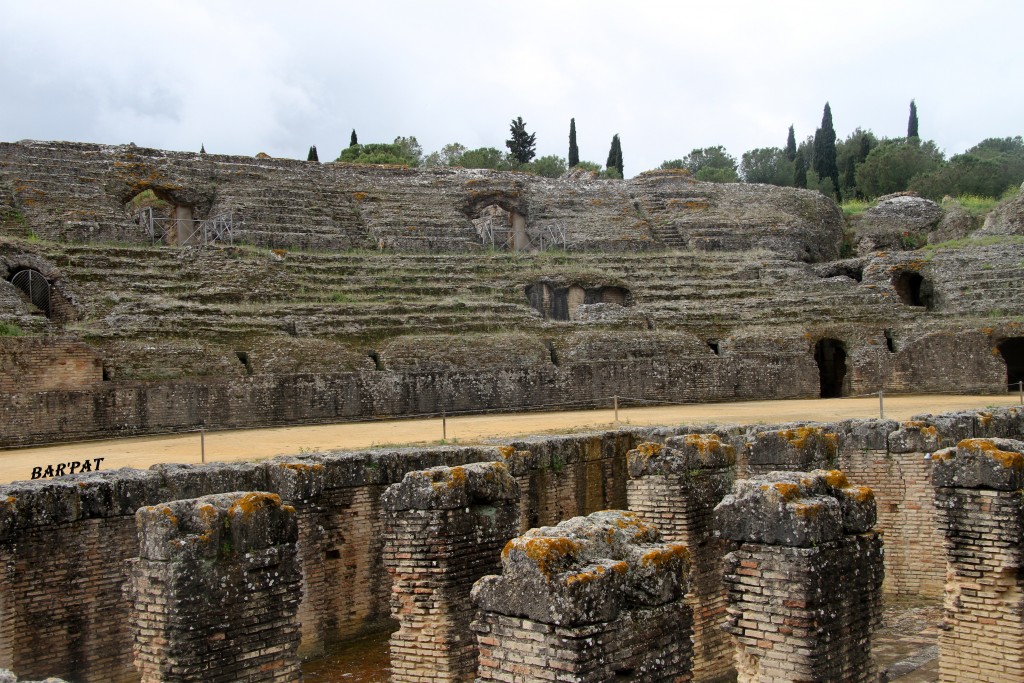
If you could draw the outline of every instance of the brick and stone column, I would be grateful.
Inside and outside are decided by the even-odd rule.
[[[687,601],[693,610],[693,680],[700,683],[734,680],[732,648],[729,636],[722,628],[726,615],[726,593],[723,581],[722,561],[725,554],[724,543],[714,536],[714,508],[733,489],[735,456],[734,447],[713,434],[692,434],[668,439],[664,447],[655,443],[644,443],[627,454],[630,479],[627,484],[628,507],[646,522],[657,527],[666,541],[683,543],[689,549],[691,563]]]
[[[519,683],[556,680],[568,683],[584,683],[625,680],[653,683],[690,681],[692,612],[684,599],[688,569],[687,548],[681,543],[663,543],[657,530],[632,512],[602,511],[547,527],[533,529],[511,541],[502,553],[502,574],[482,578],[473,588],[473,597],[481,611],[473,626],[481,649],[476,683]]]
[[[939,681],[1018,682],[1024,680],[1024,576],[1021,572],[1024,536],[1024,442],[1006,439],[964,439],[956,447],[937,451],[933,456],[933,478],[939,530],[944,534],[946,555],[945,622],[939,634]]]
[[[729,618],[726,626],[736,649],[735,662],[739,683],[778,681],[814,681],[875,682],[877,674],[871,656],[871,635],[880,622],[883,572],[881,538],[872,529],[875,522],[874,498],[870,489],[850,486],[841,471],[776,472],[735,483],[735,489],[715,510],[716,526],[721,536],[738,544],[726,558],[725,581],[728,590]]]
[[[501,548],[518,532],[519,489],[504,463],[488,462],[454,467],[438,467],[406,474],[402,481],[389,487],[381,499],[385,533],[384,564],[392,579],[391,615],[401,624],[390,640],[391,683],[472,681],[476,672],[477,646],[469,625],[475,615],[469,594],[476,580],[499,569]]]
[[[238,492],[177,501],[139,509],[136,514],[140,543],[140,557],[130,561],[130,586],[135,662],[143,683],[234,681],[289,683],[301,681],[298,653],[299,630],[296,615],[301,596],[301,575],[296,559],[297,529],[293,510],[272,493]]]

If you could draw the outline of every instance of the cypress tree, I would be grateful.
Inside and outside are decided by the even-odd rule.
[[[525,164],[530,162],[535,156],[535,134],[527,133],[524,122],[521,116],[511,121],[510,129],[512,137],[505,142],[510,151],[510,155],[520,164]]]
[[[817,129],[814,138],[813,167],[818,174],[820,178],[831,178],[835,195],[839,197],[839,173],[837,163],[836,136],[832,120],[830,105],[826,102],[824,109],[821,127]]]
[[[568,164],[569,168],[576,166],[579,162],[579,156],[576,135],[575,121],[572,117],[570,124],[569,141]]]
[[[790,161],[795,161],[797,150],[794,127],[792,124],[788,131],[788,136],[785,150],[786,158]]]
[[[201,143],[201,147],[200,154],[204,154],[203,155],[207,154],[206,150],[205,149],[205,145]]]
[[[316,146],[312,145],[309,149],[308,155],[307,157],[307,161],[314,161],[319,162]]]
[[[610,169],[615,168],[623,178],[623,161],[620,138],[618,134],[615,134],[612,140],[606,164],[606,169]]]
[[[910,111],[908,123],[908,129],[907,138],[915,138],[919,137],[918,128],[918,118],[916,104],[914,100],[911,100],[910,105]]]
[[[357,136],[355,129],[353,129],[351,133],[350,140],[350,147],[353,147],[358,145],[358,141]]]
[[[798,188],[806,188],[807,184],[807,167],[803,152],[801,151],[796,154],[795,161],[794,182],[794,186]]]

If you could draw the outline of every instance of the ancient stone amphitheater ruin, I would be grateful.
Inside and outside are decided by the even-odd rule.
[[[0,142],[0,324],[26,334],[0,336],[0,447],[192,429],[243,427],[480,410],[526,410],[555,405],[606,406],[610,396],[678,402],[856,395],[879,391],[1001,393],[1024,378],[1024,243],[1019,200],[979,228],[952,210],[895,197],[850,232],[836,204],[813,192],[768,186],[699,184],[683,173],[650,172],[624,182],[452,169],[425,170],[176,153],[128,146]],[[939,639],[941,680],[1022,680],[1024,642],[1021,558],[1024,411],[1002,409],[896,421],[854,420],[831,424],[637,428],[498,444],[285,456],[261,463],[159,466],[9,484],[0,493],[0,663],[24,677],[89,681],[299,681],[298,657],[312,657],[365,633],[389,633],[392,681],[645,681],[876,680],[880,668],[869,655],[884,596],[946,596],[946,627]]]

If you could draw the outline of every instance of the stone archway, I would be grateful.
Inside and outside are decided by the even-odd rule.
[[[1007,370],[1007,384],[1010,389],[1017,389],[1018,383],[1024,380],[1024,337],[1010,337],[1000,342],[997,346],[999,352],[1006,364]]]
[[[928,310],[933,310],[934,301],[932,283],[917,271],[902,271],[894,276],[892,283],[895,290],[900,299],[905,305],[917,307],[924,307]]]
[[[824,338],[816,342],[814,356],[819,372],[820,398],[832,398],[845,396],[845,379],[847,372],[846,360],[847,356],[845,345],[842,341],[830,338]]]

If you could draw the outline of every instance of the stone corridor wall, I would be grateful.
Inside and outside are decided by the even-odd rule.
[[[908,595],[940,595],[945,575],[941,536],[935,526],[935,505],[925,492],[932,463],[928,454],[968,437],[1021,437],[1024,433],[1024,410],[1010,409],[928,416],[902,424],[883,420],[852,420],[832,424],[710,428],[705,427],[633,428],[594,434],[519,439],[501,447],[420,449],[288,456],[258,464],[160,465],[147,471],[119,470],[0,486],[0,565],[9,569],[0,574],[0,664],[28,677],[58,676],[83,681],[132,682],[127,608],[120,591],[126,579],[125,561],[138,555],[133,515],[139,507],[229,491],[268,491],[296,508],[304,597],[298,613],[302,624],[301,654],[314,655],[330,644],[367,631],[391,628],[388,581],[383,565],[380,497],[385,489],[412,471],[484,461],[504,461],[520,488],[520,530],[553,524],[570,517],[627,505],[627,452],[644,442],[711,431],[736,450],[736,478],[749,478],[761,462],[777,469],[800,469],[803,463],[834,462],[855,482],[874,488],[878,512],[877,530],[886,535],[887,592]],[[789,453],[789,466],[779,460],[780,448]]]

